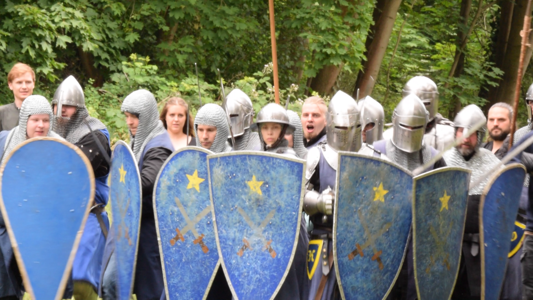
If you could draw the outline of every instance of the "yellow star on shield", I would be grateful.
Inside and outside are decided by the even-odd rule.
[[[262,193],[261,188],[260,188],[263,183],[263,181],[257,181],[255,175],[253,175],[253,177],[252,181],[246,181],[249,186],[251,190],[251,191],[255,192],[260,195],[262,195]]]
[[[382,181],[378,187],[374,187],[373,189],[375,192],[374,198],[373,201],[379,201],[384,202],[384,197],[388,192],[388,190],[384,190]]]
[[[443,197],[439,198],[442,204],[440,211],[442,211],[445,207],[447,211],[448,209],[448,203],[450,199],[450,197],[447,193],[445,189]]]
[[[118,182],[122,182],[125,183],[125,177],[127,173],[127,172],[128,171],[124,170],[123,165],[122,163],[120,170],[119,168],[120,176],[120,181]]]
[[[198,191],[196,192],[200,192],[200,183],[201,183],[206,179],[199,178],[198,176],[198,172],[196,169],[192,176],[187,174],[186,175],[189,181],[187,188],[188,189],[194,188]]]

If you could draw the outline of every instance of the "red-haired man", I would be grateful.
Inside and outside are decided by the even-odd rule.
[[[23,101],[29,96],[33,94],[33,90],[35,85],[35,74],[32,68],[28,65],[21,63],[16,63],[12,68],[8,74],[8,83],[10,90],[12,90],[14,95],[15,101],[12,103],[0,106],[0,130],[10,130],[18,125],[19,117],[19,111]]]

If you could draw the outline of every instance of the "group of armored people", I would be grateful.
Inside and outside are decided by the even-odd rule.
[[[237,88],[228,93],[223,106],[211,103],[203,105],[193,118],[185,101],[178,97],[169,98],[159,114],[157,101],[152,93],[143,89],[132,92],[123,101],[121,108],[130,133],[130,146],[138,163],[142,184],[142,213],[138,251],[133,292],[139,300],[165,299],[164,283],[152,201],[153,188],[158,174],[166,159],[175,151],[186,146],[199,146],[216,153],[235,151],[264,151],[307,161],[304,209],[307,219],[302,221],[296,252],[287,276],[275,299],[340,299],[339,291],[332,258],[332,232],[338,152],[345,151],[383,158],[411,171],[424,166],[427,171],[446,166],[456,166],[472,170],[470,182],[483,181],[469,192],[467,213],[460,267],[452,299],[480,299],[480,267],[478,207],[482,191],[490,176],[489,172],[509,150],[509,137],[513,110],[507,103],[497,103],[490,108],[487,118],[479,107],[472,105],[464,107],[452,122],[438,113],[438,88],[432,80],[423,76],[415,76],[405,84],[401,100],[394,110],[391,128],[384,132],[384,111],[379,102],[369,97],[355,99],[339,90],[328,104],[317,95],[305,99],[300,115],[273,102],[262,108],[255,118],[251,99]],[[77,146],[89,159],[96,179],[96,194],[72,268],[71,277],[63,298],[88,299],[116,299],[116,264],[108,237],[110,223],[105,210],[108,199],[107,179],[110,168],[110,136],[103,122],[90,116],[85,104],[83,89],[73,76],[66,78],[57,89],[51,102],[43,96],[33,95],[35,75],[30,66],[18,62],[8,75],[8,85],[13,92],[15,101],[0,108],[0,149],[2,164],[17,145],[28,139],[46,136],[62,139]],[[533,188],[526,177],[516,221],[526,227],[524,242],[509,257],[501,299],[533,299],[533,207],[528,200]],[[21,299],[25,292],[3,219],[0,226],[0,299]],[[387,299],[416,299],[412,247],[408,247],[403,267]],[[232,295],[222,271],[218,270],[206,299],[231,299]],[[313,240],[322,244],[325,251],[317,256],[319,268],[309,273],[308,266],[308,244]],[[524,164],[529,173],[533,169],[533,145],[514,159]],[[515,132],[515,147],[532,135],[533,122]],[[533,84],[525,97],[526,108],[530,116],[533,108]],[[432,165],[426,164],[444,150],[445,154]],[[486,130],[491,141],[483,143]],[[472,131],[479,122],[484,125]]]

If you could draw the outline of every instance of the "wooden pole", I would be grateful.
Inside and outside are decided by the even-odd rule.
[[[272,51],[273,69],[274,83],[275,99],[275,103],[279,104],[280,103],[279,94],[279,84],[278,75],[277,52],[276,42],[275,29],[274,6],[274,0],[269,0],[270,27],[271,35],[271,45]]]
[[[516,85],[515,92],[514,103],[513,112],[514,110],[513,119],[511,125],[511,132],[509,142],[509,149],[513,144],[514,134],[516,127],[517,112],[520,99],[520,93],[523,74],[524,59],[526,50],[526,47],[531,47],[528,43],[529,39],[529,35],[531,23],[531,0],[528,0],[524,20],[523,29],[520,34],[522,38],[518,72]]]

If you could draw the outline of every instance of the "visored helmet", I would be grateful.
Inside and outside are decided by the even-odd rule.
[[[422,144],[426,126],[428,121],[428,113],[422,101],[415,94],[409,94],[402,99],[395,109],[392,117],[393,123],[393,132],[392,143],[402,151],[410,153],[418,151],[422,148]]]
[[[61,118],[62,110],[62,105],[74,106],[80,108],[85,108],[85,100],[83,90],[81,86],[77,80],[73,76],[69,76],[62,82],[58,88],[55,93],[52,101],[52,105],[57,105],[56,117]]]
[[[251,100],[242,90],[238,89],[234,89],[227,95],[225,103],[223,106],[230,118],[230,125],[233,132],[234,138],[242,135],[246,129],[250,128],[250,126],[253,122],[253,118],[254,112]],[[228,138],[232,138],[229,135]]]
[[[429,118],[428,121],[432,121],[437,113],[438,109],[439,94],[438,91],[437,86],[434,81],[424,76],[417,76],[410,79],[405,85],[402,92],[402,96],[404,97],[410,94],[415,94],[424,104],[429,114]]]
[[[294,127],[290,123],[289,118],[285,109],[281,105],[274,103],[269,103],[261,109],[257,116],[256,122],[250,127],[253,129],[257,129],[262,143],[265,144],[261,132],[261,128],[262,124],[269,123],[277,123],[282,125],[282,129],[280,134],[276,142],[268,147],[272,148],[276,148],[281,142],[283,140],[286,133],[291,133],[294,131]]]
[[[465,128],[467,132],[462,135],[467,136],[471,134],[474,127],[478,124],[483,124],[480,128],[476,130],[477,134],[477,146],[480,146],[483,140],[486,130],[486,126],[487,120],[481,109],[477,105],[471,104],[462,109],[456,116],[454,120],[454,126],[456,129],[461,128]]]
[[[352,97],[342,91],[338,91],[330,101],[327,114],[327,125],[326,123],[327,141],[329,146],[339,151],[358,151],[361,146],[361,135],[360,112],[356,102]]]
[[[368,124],[373,124],[372,128],[366,131],[366,143],[372,145],[374,141],[383,140],[384,114],[384,110],[382,105],[377,101],[371,97],[367,95],[362,101],[361,108],[362,106],[361,115],[361,127],[363,131]]]

